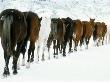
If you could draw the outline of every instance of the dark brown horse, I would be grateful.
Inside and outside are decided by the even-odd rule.
[[[74,28],[73,35],[73,40],[75,44],[74,50],[77,51],[77,47],[79,42],[80,41],[83,34],[83,26],[81,21],[79,20],[73,20],[73,30]],[[81,45],[80,44],[80,46],[81,46]]]
[[[102,22],[95,22],[94,30],[93,35],[93,39],[95,43],[96,41],[96,44],[94,45],[99,46],[99,44],[101,41],[102,39],[102,43],[103,45],[104,38],[107,31],[107,24],[106,26],[104,22],[100,23]]]
[[[1,29],[2,27],[1,36],[1,41],[4,52],[5,66],[3,75],[7,76],[8,75],[10,74],[8,66],[9,62],[10,56],[13,56],[13,74],[17,74],[17,61],[19,57],[21,48],[23,42],[25,37],[26,37],[27,33],[26,29],[27,31],[27,28],[26,21],[23,13],[17,10],[13,9],[7,9],[3,11],[2,11],[0,15],[0,19],[2,22]],[[15,48],[16,44],[17,46],[16,51]]]
[[[90,19],[89,23],[88,21],[82,21],[83,25],[83,34],[81,42],[81,45],[84,41],[86,43],[86,47],[88,50],[88,47],[89,41],[93,33],[94,25],[94,23],[95,19]]]
[[[39,31],[40,31],[42,16],[40,19],[36,13],[30,11],[28,12],[23,12],[25,16],[27,24],[27,35],[24,41],[22,48],[21,53],[23,53],[23,60],[25,57],[24,56],[26,51],[27,41],[30,41],[30,43],[28,51],[28,58],[27,62],[33,62],[34,61],[34,57],[35,43],[38,39],[39,37]],[[30,57],[31,55],[31,59]]]
[[[47,41],[48,53],[50,49],[50,46],[53,40],[54,55],[55,58],[55,55],[58,55],[58,48],[60,48],[60,45],[63,46],[64,38],[65,31],[65,27],[62,19],[58,18],[59,19],[55,18],[52,18],[51,21],[51,30]],[[56,43],[57,41],[57,45]]]
[[[69,52],[73,52],[72,51],[71,47],[72,49],[72,44],[73,34],[74,29],[73,26],[73,20],[69,17],[65,18],[62,18],[63,21],[65,25],[65,33],[64,37],[63,50],[63,56],[66,56],[66,47],[68,41],[69,43]]]

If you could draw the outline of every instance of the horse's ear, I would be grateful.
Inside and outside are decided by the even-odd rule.
[[[42,19],[42,18],[43,17],[39,18],[39,21],[43,20]]]

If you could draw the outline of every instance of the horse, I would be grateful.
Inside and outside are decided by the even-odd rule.
[[[77,20],[73,20],[73,30],[74,28],[73,35],[73,40],[75,44],[74,49],[76,51],[77,51],[77,47],[79,42],[80,41],[83,34],[83,27],[82,23],[79,19]],[[80,46],[82,46],[81,44]]]
[[[104,22],[100,23],[102,22],[95,22],[94,30],[93,35],[93,39],[95,43],[96,41],[96,46],[99,46],[100,41],[102,40],[102,46],[103,44],[104,38],[107,31],[107,24],[106,26]]]
[[[33,62],[34,61],[34,57],[35,43],[38,39],[39,37],[39,31],[40,31],[42,16],[40,19],[37,14],[31,11],[27,11],[29,12],[23,12],[26,19],[27,27],[27,35],[23,43],[22,50],[21,48],[21,52],[23,55],[23,61],[25,57],[25,54],[27,46],[27,42],[30,41],[30,43],[28,51],[28,58],[27,62],[30,63],[28,62]],[[31,59],[30,57],[31,55]]]
[[[81,46],[85,41],[86,45],[86,49],[88,49],[88,47],[89,41],[93,33],[94,27],[94,23],[95,19],[91,19],[90,17],[90,21],[82,21],[83,27],[83,34],[81,40],[81,44],[80,42]]]
[[[47,42],[48,52],[50,52],[50,46],[53,40],[53,43],[54,55],[54,59],[56,54],[58,57],[58,48],[61,52],[60,48],[60,44],[62,48],[64,40],[65,28],[65,27],[62,19],[58,18],[52,18],[51,21],[51,29]],[[57,40],[57,45],[56,43]]]
[[[63,50],[63,55],[65,58],[66,54],[66,50],[65,52],[67,43],[69,40],[69,52],[73,52],[72,51],[71,47],[72,49],[72,44],[73,32],[74,28],[73,27],[73,20],[69,17],[65,18],[62,18],[63,21],[65,25],[65,32],[64,37]]]
[[[13,73],[14,75],[17,74],[17,63],[20,53],[21,47],[25,38],[27,34],[27,26],[26,21],[24,15],[21,11],[14,9],[5,9],[7,10],[3,10],[0,15],[0,19],[2,22],[1,26],[0,28],[2,29],[1,32],[1,43],[4,51],[4,55],[5,65],[3,75],[6,76],[10,75],[9,69],[8,67],[9,61],[11,56],[13,56]]]

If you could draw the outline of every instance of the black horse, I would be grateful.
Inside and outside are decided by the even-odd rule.
[[[68,40],[69,42],[69,52],[72,52],[72,48],[71,50],[72,46],[72,41],[74,28],[73,27],[73,20],[71,18],[67,17],[68,18],[62,18],[65,25],[65,29],[66,31],[64,37],[63,51],[63,56],[66,56],[66,52],[65,51]]]
[[[5,66],[3,75],[6,76],[10,74],[8,66],[9,62],[11,56],[13,56],[13,74],[17,74],[17,61],[19,57],[21,48],[23,42],[25,37],[26,37],[27,33],[27,26],[25,18],[23,13],[18,10],[14,9],[7,9],[3,11],[2,11],[0,15],[0,19],[2,22],[1,26],[0,28],[2,29],[1,34],[1,42],[4,52]],[[16,46],[16,50],[15,48]]]

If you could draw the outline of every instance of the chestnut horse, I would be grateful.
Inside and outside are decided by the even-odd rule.
[[[30,43],[28,51],[28,58],[27,62],[30,63],[28,62],[33,62],[34,61],[34,57],[35,43],[38,39],[39,37],[39,31],[40,31],[42,16],[40,19],[36,13],[30,11],[28,12],[23,12],[25,16],[27,24],[27,35],[24,41],[21,52],[23,55],[23,60],[25,57],[24,58],[26,50],[27,45],[27,41],[30,41]],[[31,55],[31,59],[30,57]]]
[[[25,18],[23,13],[18,10],[14,9],[7,9],[3,11],[2,11],[0,15],[0,19],[2,22],[1,26],[0,28],[2,29],[1,32],[1,42],[4,52],[5,66],[3,75],[5,76],[10,75],[9,69],[8,67],[9,61],[11,56],[13,56],[13,74],[17,74],[17,61],[19,57],[20,53],[21,47],[25,38],[27,34],[27,26]],[[17,46],[16,50],[15,51],[16,44]]]
[[[95,19],[90,19],[89,23],[88,21],[82,21],[83,27],[83,35],[81,41],[81,46],[84,41],[86,44],[86,49],[88,49],[88,47],[89,41],[93,33],[94,27],[94,23]]]
[[[73,30],[74,28],[73,35],[73,40],[75,44],[74,49],[76,52],[77,50],[77,48],[78,44],[82,37],[83,33],[83,26],[81,21],[79,20],[73,20]],[[80,46],[81,46],[81,45],[80,44]]]
[[[94,30],[93,35],[93,39],[95,43],[96,41],[96,46],[99,46],[99,44],[101,41],[102,39],[102,46],[103,44],[105,35],[107,31],[107,24],[106,26],[104,22],[100,23],[102,22],[95,22]]]

